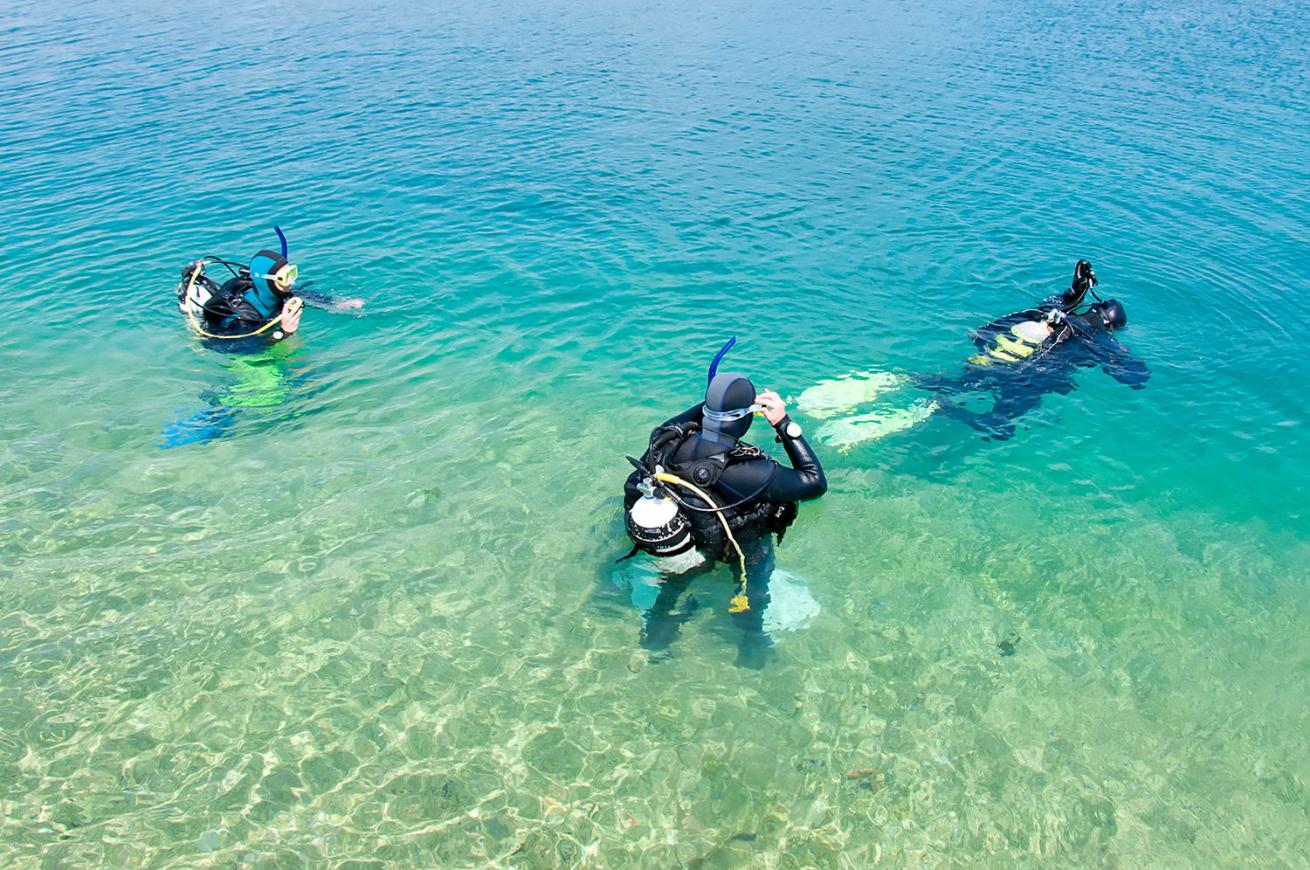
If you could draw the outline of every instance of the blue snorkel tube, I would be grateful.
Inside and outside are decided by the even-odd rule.
[[[736,336],[732,336],[722,347],[714,357],[709,367],[707,377],[707,385],[712,382],[721,361],[728,351],[732,348],[736,341]]]
[[[283,231],[276,223],[273,227],[280,240],[281,254],[284,259],[286,259],[288,255],[288,244],[287,239]]]

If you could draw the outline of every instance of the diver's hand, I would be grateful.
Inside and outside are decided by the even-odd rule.
[[[757,396],[756,401],[761,407],[770,425],[776,426],[787,414],[785,403],[775,391],[765,390]]]
[[[283,332],[288,335],[292,334],[297,330],[303,310],[303,301],[297,297],[292,297],[285,304],[280,317],[280,325]]]

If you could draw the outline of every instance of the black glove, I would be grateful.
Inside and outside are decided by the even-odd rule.
[[[1070,309],[1079,305],[1091,287],[1096,286],[1098,282],[1093,272],[1091,262],[1081,258],[1076,264],[1073,278],[1070,288],[1063,293],[1063,308]]]

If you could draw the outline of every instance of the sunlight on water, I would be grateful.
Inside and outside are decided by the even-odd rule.
[[[0,864],[23,866],[941,866],[1303,866],[1310,851],[1310,721],[1305,700],[1310,653],[1306,318],[1306,9],[1293,3],[1097,6],[1082,4],[657,4],[639,9],[543,2],[440,7],[226,4],[110,10],[101,3],[21,1],[0,12],[0,282],[9,306],[0,369]],[[741,667],[727,568],[698,577],[678,604],[676,634],[658,655],[640,642],[660,574],[625,551],[620,485],[650,428],[696,400],[712,352],[733,334],[730,366],[781,392],[819,444],[831,485],[778,547],[765,668]],[[1130,318],[1119,338],[1152,372],[1140,391],[1089,367],[1020,420],[1012,439],[987,439],[931,404],[918,376],[955,376],[974,349],[967,331],[1065,287],[1076,258],[1087,257]],[[203,252],[245,257],[273,244],[276,221],[314,289],[366,298],[362,317],[308,310],[300,334],[266,354],[222,354],[190,341],[170,296],[181,265]]]

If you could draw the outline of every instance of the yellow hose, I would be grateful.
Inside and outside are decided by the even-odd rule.
[[[723,527],[728,539],[738,555],[740,572],[740,587],[737,594],[730,600],[729,613],[740,613],[749,610],[749,600],[746,594],[747,579],[744,552],[736,540],[726,519],[715,501],[706,493],[696,486],[674,475],[664,472],[656,472],[655,477],[660,481],[681,486],[689,490],[710,505]]]
[[[196,281],[203,269],[203,263],[197,262],[188,282],[185,294],[183,307],[193,328],[203,337],[214,339],[233,340],[255,337],[263,333],[280,321],[280,316],[272,319],[254,331],[238,335],[221,335],[210,333],[203,328],[191,307],[191,292]]]

